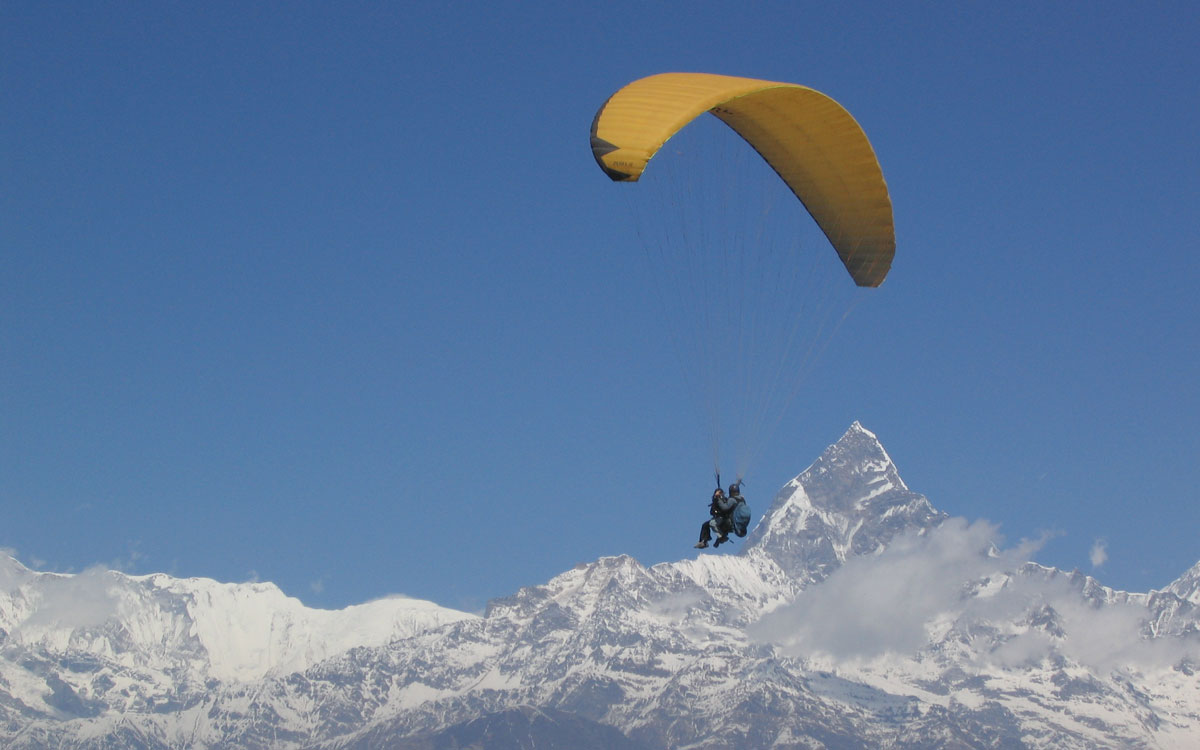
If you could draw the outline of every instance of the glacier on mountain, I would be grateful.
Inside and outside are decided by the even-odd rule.
[[[95,570],[72,576],[36,572],[0,556],[0,744],[15,748],[432,748],[480,736],[533,738],[544,748],[626,743],[630,748],[992,747],[1200,747],[1200,564],[1164,589],[1143,594],[1115,591],[1086,576],[1029,563],[1035,542],[1004,550],[992,525],[949,518],[907,487],[876,436],[856,423],[806,470],[783,487],[737,554],[708,554],[646,567],[626,555],[599,559],[489,603],[482,617],[411,599],[386,599],[337,611],[310,610],[269,584],[235,584]]]

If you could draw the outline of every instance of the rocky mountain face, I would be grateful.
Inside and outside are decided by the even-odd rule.
[[[1200,655],[1197,567],[1164,590],[1143,594],[1112,591],[1090,577],[1029,564],[1022,550],[997,550],[986,525],[951,519],[906,487],[877,438],[856,423],[809,468],[781,489],[738,554],[712,554],[646,567],[626,556],[599,559],[490,603],[482,618],[408,599],[391,599],[335,612],[309,610],[268,584],[233,584],[92,571],[75,576],[36,573],[0,557],[0,746],[15,748],[145,749],[186,748],[665,748],[1200,747]]]
[[[802,474],[785,485],[748,540],[752,548],[750,554],[766,554],[803,587],[820,581],[851,557],[879,551],[899,533],[932,529],[947,517],[933,508],[924,497],[909,490],[876,437],[856,423]]]

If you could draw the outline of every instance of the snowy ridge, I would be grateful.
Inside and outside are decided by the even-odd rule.
[[[475,617],[424,601],[396,597],[379,600],[337,611],[310,609],[269,583],[222,583],[208,579],[178,579],[160,574],[133,577],[118,572],[95,569],[76,575],[33,573],[8,556],[0,557],[0,581],[8,580],[8,589],[0,592],[0,625],[8,644],[49,651],[88,653],[134,669],[166,665],[193,671],[195,680],[252,681],[271,675],[297,672],[338,653],[357,647],[376,647],[446,623]]]
[[[1165,589],[1144,594],[1114,591],[1090,577],[1029,563],[1030,548],[996,549],[989,524],[950,518],[908,488],[876,437],[857,423],[807,469],[783,487],[738,553],[702,553],[647,568],[626,555],[601,558],[489,603],[483,618],[412,600],[386,599],[334,612],[308,609],[270,584],[235,584],[91,571],[71,577],[35,572],[0,556],[0,745],[15,748],[58,746],[98,750],[245,747],[297,750],[453,746],[513,729],[544,745],[646,748],[956,747],[1112,748],[1200,746],[1200,564]]]
[[[1197,563],[1174,582],[1167,587],[1165,591],[1194,605],[1200,605],[1200,562]]]

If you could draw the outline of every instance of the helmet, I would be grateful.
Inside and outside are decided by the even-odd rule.
[[[740,494],[740,483],[736,483],[729,486],[729,496],[736,496]]]

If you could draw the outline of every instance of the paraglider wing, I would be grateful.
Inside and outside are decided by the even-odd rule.
[[[892,206],[879,162],[862,128],[839,103],[819,92],[800,85],[710,74],[665,73],[634,81],[617,92],[599,109],[591,128],[591,145],[597,162],[613,181],[637,181],[649,161],[670,137],[703,113],[711,112],[744,138],[776,172],[807,209],[839,255],[856,285],[879,287],[890,269],[895,248]]]

